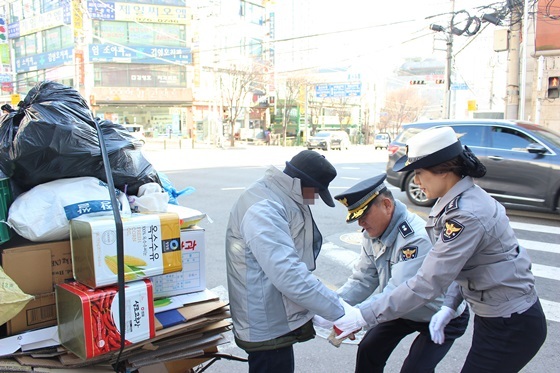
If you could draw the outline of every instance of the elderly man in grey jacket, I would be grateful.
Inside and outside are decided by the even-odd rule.
[[[272,166],[266,170],[265,175],[245,190],[231,210],[226,236],[226,251],[228,290],[236,344],[248,353],[249,372],[294,372],[293,344],[311,339],[315,334],[311,318],[316,314],[332,321],[344,316],[344,309],[337,294],[325,286],[311,273],[315,268],[315,261],[322,246],[322,237],[313,219],[309,205],[313,204],[317,195],[329,206],[334,207],[334,202],[328,190],[329,183],[336,177],[336,170],[323,156],[314,151],[304,150],[287,162],[283,172]]]
[[[415,275],[432,245],[425,229],[425,222],[418,216],[408,211],[405,205],[394,198],[384,183],[387,174],[382,174],[359,183],[334,198],[347,207],[348,213],[346,220],[349,223],[357,221],[363,231],[361,256],[351,276],[337,292],[349,305],[356,305],[392,292],[395,288]],[[436,366],[447,353],[456,339],[464,334],[469,320],[469,312],[464,303],[459,306],[451,321],[445,329],[445,341],[442,345],[432,342],[429,329],[430,320],[443,304],[444,295],[442,290],[442,295],[420,307],[411,310],[401,318],[380,324],[369,330],[360,343],[358,349],[356,363],[356,372],[383,372],[387,360],[394,349],[403,338],[412,333],[418,333],[401,368],[401,372],[433,372]],[[332,327],[332,323],[316,316],[314,320],[317,326]]]

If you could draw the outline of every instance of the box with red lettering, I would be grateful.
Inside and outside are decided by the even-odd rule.
[[[206,288],[205,274],[205,229],[195,226],[189,229],[182,229],[180,233],[180,239],[183,269],[181,271],[167,274],[159,275],[151,277],[154,289],[154,298],[160,298],[201,291]]]

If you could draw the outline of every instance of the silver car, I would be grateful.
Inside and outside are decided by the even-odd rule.
[[[308,150],[317,149],[321,149],[327,151],[333,149],[348,150],[350,146],[350,140],[348,135],[345,131],[337,130],[335,131],[321,131],[310,137],[306,142],[306,146]]]

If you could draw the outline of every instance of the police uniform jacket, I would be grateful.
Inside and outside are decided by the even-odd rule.
[[[314,223],[309,206],[304,204],[300,180],[289,176],[274,167],[270,167],[262,178],[247,189],[232,208],[226,234],[226,253],[229,300],[235,336],[243,341],[252,342],[268,341],[284,335],[302,326],[316,314],[332,321],[344,315],[344,311],[335,292],[323,285],[310,271],[315,270],[315,260],[320,250],[322,239]]]
[[[364,229],[363,235],[361,256],[351,276],[343,286],[337,291],[342,298],[352,306],[362,302],[368,298],[367,302],[371,302],[383,295],[391,293],[396,287],[415,275],[420,267],[425,257],[432,248],[432,244],[425,230],[425,222],[417,215],[409,212],[404,204],[396,199],[394,212],[386,231],[378,238],[369,236]],[[405,314],[401,318],[419,322],[429,322],[434,313],[438,311],[443,303],[444,296],[442,294],[435,299],[414,310]],[[457,311],[457,316],[464,312],[464,303]]]
[[[432,208],[426,227],[429,234],[434,243],[434,247],[428,254],[417,275],[394,290],[392,294],[367,307],[361,308],[361,312],[377,322],[393,319],[437,296],[445,289],[449,287],[444,304],[453,308],[464,298],[468,302],[475,314],[484,317],[507,317],[514,313],[522,313],[532,306],[537,299],[533,275],[530,270],[531,263],[526,250],[520,247],[507,218],[504,207],[474,183],[472,177],[465,177],[452,187]]]

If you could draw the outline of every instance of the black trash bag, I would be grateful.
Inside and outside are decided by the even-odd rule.
[[[95,121],[99,123],[106,147],[113,174],[113,180],[116,188],[126,190],[127,194],[137,194],[139,187],[145,183],[157,182],[161,185],[157,173],[135,145],[136,140],[122,125],[94,118],[86,102],[75,89],[55,82],[45,81],[38,84],[29,92],[11,121],[12,129],[4,128],[8,121],[4,122],[0,127],[1,155],[0,154],[1,169],[17,184],[24,190],[28,190],[37,185],[57,179],[85,176],[93,176],[106,182],[106,179]],[[13,134],[13,139],[10,145],[8,140]]]
[[[16,117],[16,113],[15,111],[0,117],[0,171],[8,177],[12,176],[15,165],[10,156],[10,152],[13,140],[18,129],[19,123],[21,119],[21,115]]]

